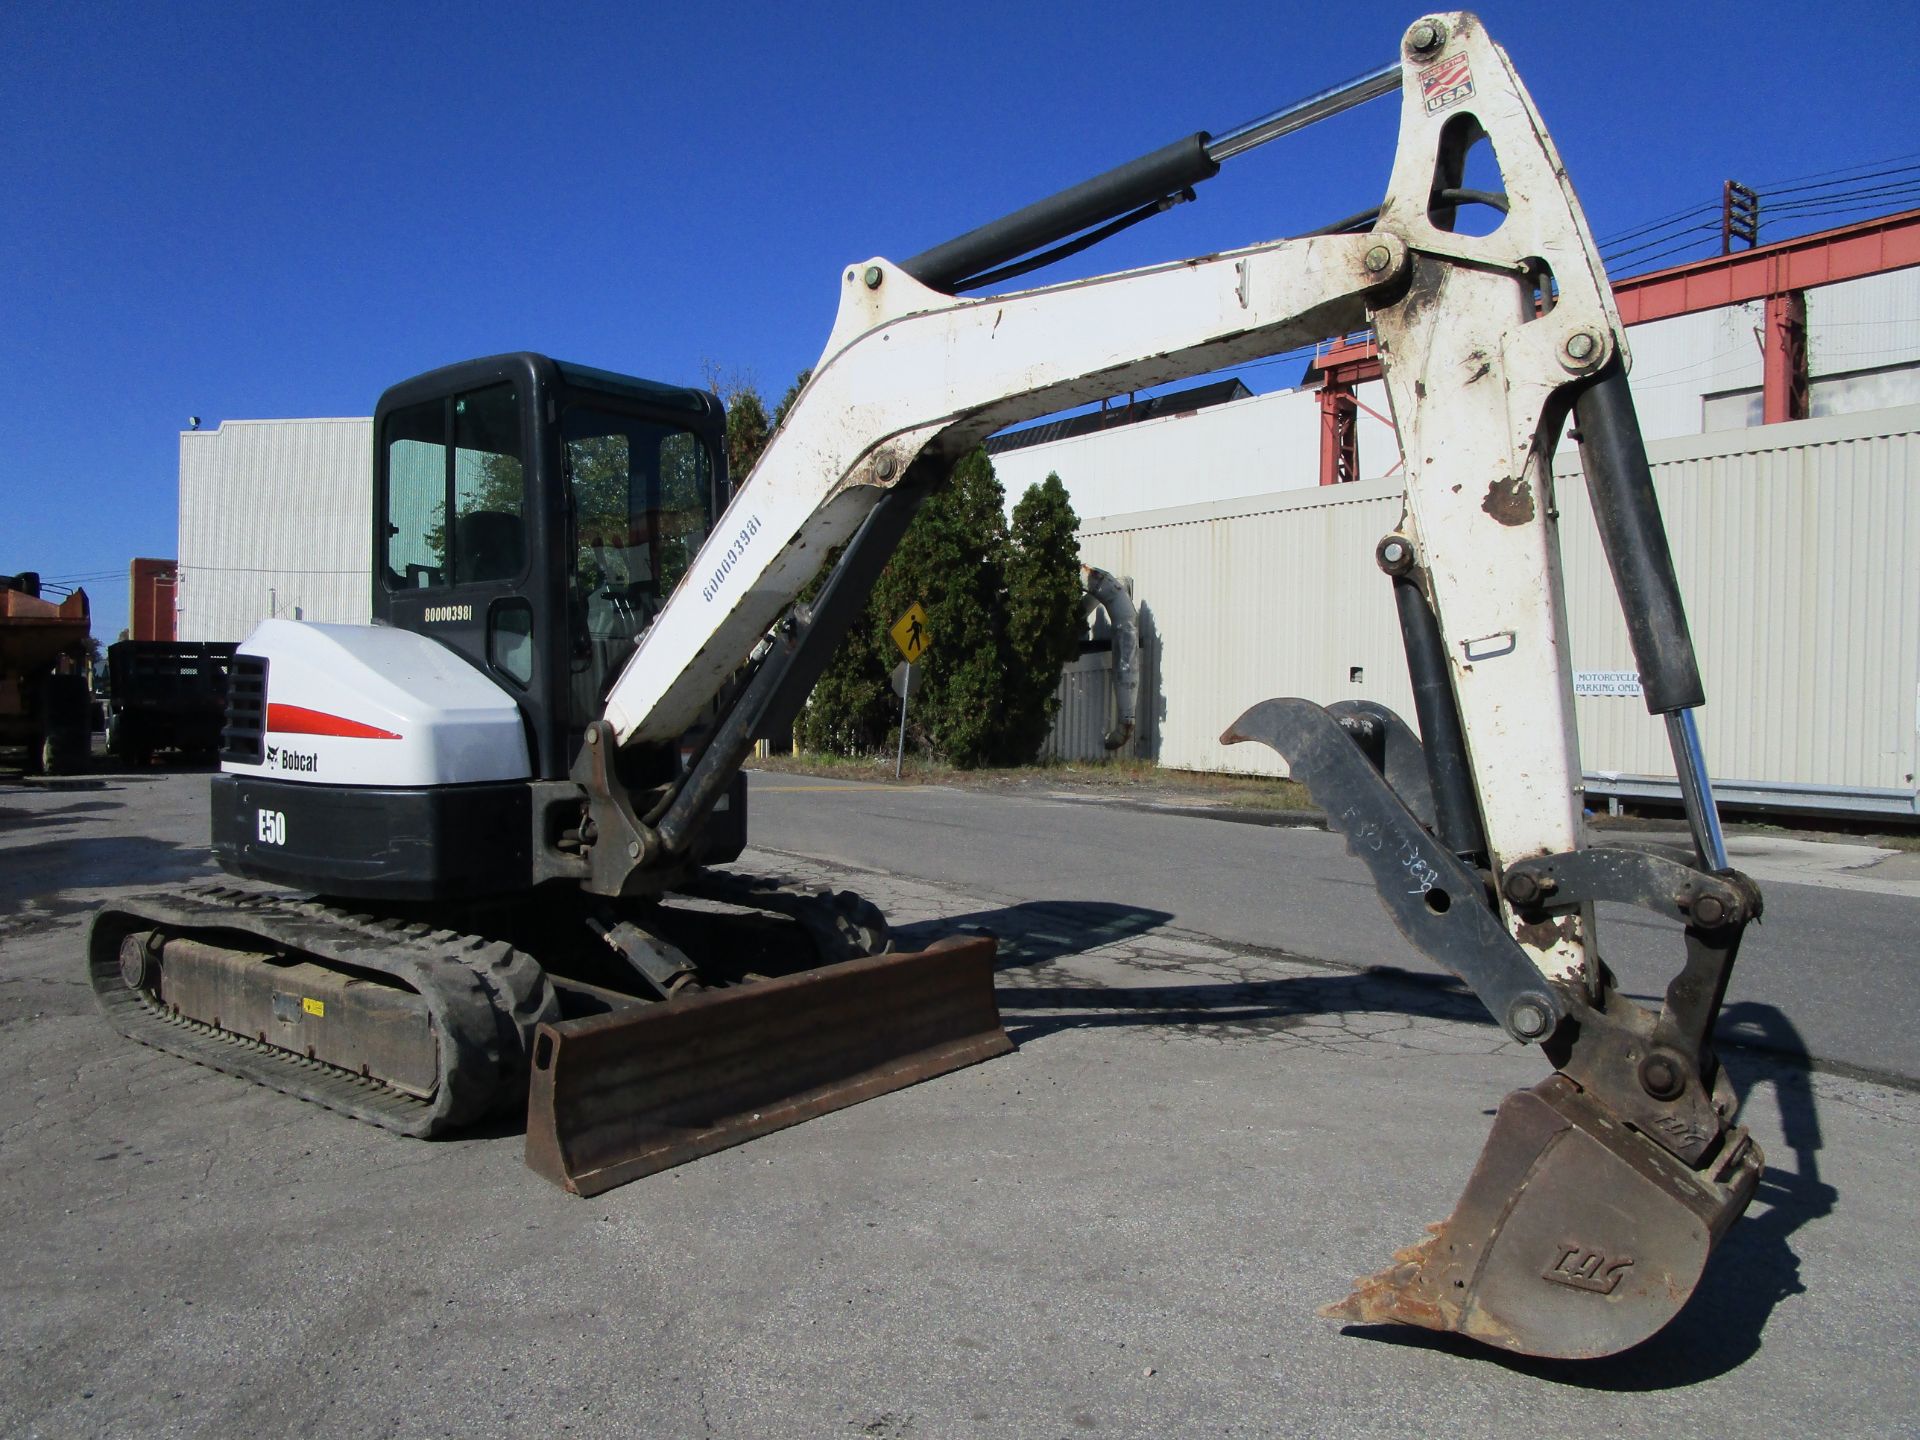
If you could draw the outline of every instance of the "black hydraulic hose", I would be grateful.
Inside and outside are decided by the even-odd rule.
[[[1410,574],[1393,576],[1394,592],[1434,809],[1435,831],[1442,844],[1458,856],[1483,857],[1487,847],[1456,698],[1452,690],[1445,649],[1435,615],[1422,589]]]
[[[964,281],[1128,213],[1159,202],[1217,174],[1221,165],[1208,154],[1209,134],[1198,132],[909,258],[901,268],[931,289],[949,291]]]
[[[1644,446],[1625,372],[1617,362],[1576,397],[1574,411],[1584,470],[1603,547],[1618,589],[1648,711],[1654,714],[1670,714],[1704,704],[1704,690]]]
[[[1077,254],[1180,203],[1190,202],[1196,197],[1189,188],[1177,195],[1165,197],[1051,249],[991,271],[965,278],[950,287],[956,293],[985,288],[1048,266]]]

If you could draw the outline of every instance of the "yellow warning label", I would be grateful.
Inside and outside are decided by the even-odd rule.
[[[890,628],[890,634],[903,654],[910,663],[917,662],[921,655],[930,647],[931,636],[927,626],[927,618],[920,604],[916,601]]]
[[[303,997],[301,1002],[304,1013],[318,1017],[325,1017],[325,1002],[319,999],[308,997]]]

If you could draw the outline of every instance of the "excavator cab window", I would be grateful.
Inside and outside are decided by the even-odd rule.
[[[583,397],[567,405],[561,422],[574,536],[569,617],[575,641],[570,683],[573,725],[580,726],[600,715],[606,689],[686,570],[710,526],[713,479],[710,452],[692,431],[623,413]]]
[[[391,591],[516,579],[526,570],[526,492],[519,402],[512,384],[500,384],[395,410],[386,418],[387,504],[386,582]]]

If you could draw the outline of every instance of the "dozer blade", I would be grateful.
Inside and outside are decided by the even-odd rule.
[[[647,1007],[541,1026],[536,1039],[529,1101],[526,1158],[530,1168],[573,1193],[591,1195],[794,1124],[1008,1052],[993,989],[994,940],[948,939],[918,953],[875,956]]]
[[[1712,1164],[1698,1172],[1624,1123],[1564,1075],[1556,1074],[1531,1089],[1512,1093],[1502,1104],[1484,1150],[1453,1215],[1379,1274],[1358,1282],[1351,1296],[1320,1311],[1326,1317],[1353,1323],[1402,1323],[1464,1334],[1507,1351],[1558,1359],[1596,1358],[1624,1351],[1660,1330],[1692,1296],[1712,1247],[1749,1204],[1763,1166],[1762,1155],[1742,1128],[1730,1128]]]

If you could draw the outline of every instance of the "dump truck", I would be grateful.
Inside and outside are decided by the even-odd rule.
[[[85,765],[91,746],[92,720],[88,670],[90,631],[89,601],[83,588],[58,599],[43,595],[39,573],[0,576],[0,745],[24,747],[28,769],[48,774],[66,774]]]
[[[237,644],[229,642],[187,642],[152,640],[120,640],[107,648],[106,747],[116,759],[133,766],[146,766],[157,752],[168,751],[187,759],[210,761],[217,756],[225,723],[228,675]]]
[[[1705,698],[1629,392],[1622,323],[1563,164],[1507,57],[1472,15],[1445,12],[1410,25],[1391,64],[1218,136],[1201,132],[898,263],[880,255],[839,269],[839,313],[811,377],[748,477],[727,475],[720,403],[709,394],[519,352],[451,365],[393,386],[374,413],[373,626],[264,621],[236,654],[211,822],[215,856],[236,882],[111,902],[92,922],[86,968],[104,1011],[126,1035],[400,1132],[436,1136],[525,1105],[528,1163],[563,1187],[587,1194],[1007,1050],[992,990],[992,940],[960,936],[909,955],[890,953],[884,918],[852,894],[811,894],[730,867],[747,844],[746,755],[791,719],[922,502],[984,436],[1021,421],[1373,327],[1405,457],[1406,513],[1371,555],[1398,607],[1418,726],[1378,705],[1273,698],[1231,721],[1225,739],[1273,746],[1346,836],[1408,940],[1467,983],[1511,1038],[1540,1049],[1548,1077],[1504,1102],[1455,1214],[1332,1311],[1344,1320],[1422,1325],[1535,1355],[1591,1358],[1658,1332],[1695,1290],[1711,1249],[1751,1199],[1762,1165],[1709,1038],[1758,888],[1728,866],[1693,714]],[[1687,859],[1587,844],[1561,600],[1552,456],[1571,416],[1648,702],[1673,744],[1695,839]],[[1133,270],[1016,290],[1006,283],[1189,198],[1231,158],[1333,112],[1398,91],[1399,142],[1381,203],[1309,234]],[[1597,948],[1597,901],[1651,909],[1685,935],[1677,976],[1657,1008],[1622,995]],[[1469,152],[1495,153],[1499,188],[1466,185]]]

